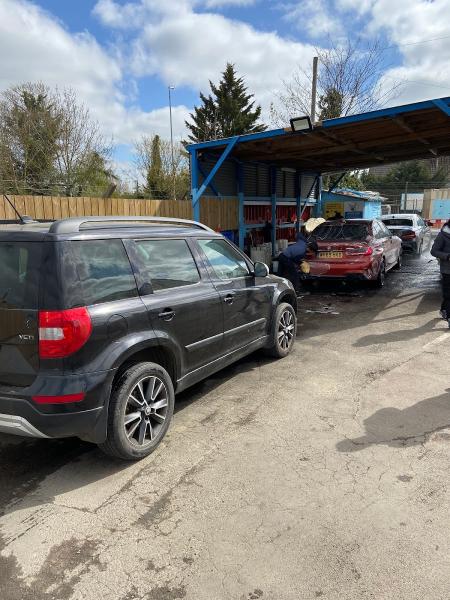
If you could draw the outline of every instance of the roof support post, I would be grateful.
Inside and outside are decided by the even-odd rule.
[[[238,188],[238,223],[239,243],[239,247],[244,250],[245,239],[246,233],[245,218],[244,201],[244,171],[243,166],[241,162],[236,165]]]
[[[295,180],[295,186],[296,208],[296,233],[298,234],[300,230],[300,221],[302,216],[301,203],[302,176],[297,170]]]
[[[190,163],[191,169],[191,198],[193,210],[193,220],[200,222],[200,203],[197,201],[193,201],[196,199],[198,190],[198,160],[197,151],[194,147],[190,152],[191,159]]]
[[[203,182],[200,188],[192,198],[193,203],[194,207],[198,202],[200,198],[221,166],[236,144],[239,139],[239,136],[234,136],[236,137],[230,138],[224,150],[215,165],[206,178]]]
[[[316,174],[312,185],[307,195],[305,202],[306,205],[306,203],[310,197],[315,187],[317,190],[317,187],[319,183],[319,178],[321,179],[320,175]],[[316,217],[320,217],[321,206],[320,205],[320,198],[317,198],[316,203],[314,210],[314,214]]]
[[[272,256],[275,256],[276,234],[277,227],[276,218],[277,192],[277,167],[272,166],[270,170],[271,199],[271,214],[272,236],[271,235],[272,243]]]
[[[321,218],[323,210],[322,197],[322,187],[323,181],[322,176],[320,173],[317,177],[317,216]]]

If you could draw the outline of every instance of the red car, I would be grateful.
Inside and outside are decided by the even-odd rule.
[[[360,280],[373,282],[374,286],[381,288],[384,284],[386,272],[394,268],[400,269],[402,260],[402,244],[401,239],[391,233],[380,220],[351,220],[326,221],[312,232],[309,241],[317,243],[317,253],[309,252],[307,258],[311,268],[309,274],[304,277],[308,279]]]

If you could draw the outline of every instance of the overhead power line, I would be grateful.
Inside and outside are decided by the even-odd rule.
[[[395,44],[390,45],[383,48],[385,50],[393,48],[411,46],[419,45],[441,40],[448,39],[450,38],[450,35],[445,35],[447,36],[444,36],[433,38],[423,40],[415,42],[411,42]]]

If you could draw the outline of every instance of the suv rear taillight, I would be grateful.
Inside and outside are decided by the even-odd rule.
[[[88,311],[86,307],[82,307],[59,311],[39,311],[39,355],[41,359],[62,358],[67,357],[77,351],[86,343],[90,336],[92,331],[92,322]]]

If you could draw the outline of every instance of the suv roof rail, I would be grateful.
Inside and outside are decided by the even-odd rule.
[[[93,217],[76,217],[64,219],[53,222],[49,229],[49,233],[56,234],[76,233],[80,231],[82,225],[89,223],[124,223],[143,222],[165,224],[173,224],[183,226],[194,226],[209,232],[214,232],[211,228],[196,221],[190,220],[167,217],[127,216],[97,216]]]

